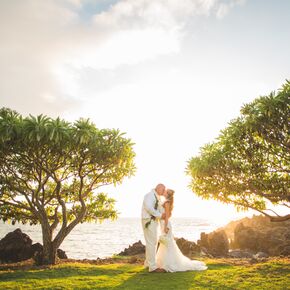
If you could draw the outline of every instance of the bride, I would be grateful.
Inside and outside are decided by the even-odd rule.
[[[176,243],[172,231],[172,227],[169,219],[171,215],[173,209],[174,197],[174,191],[170,189],[167,189],[164,194],[164,196],[166,199],[161,209],[165,214],[165,219],[160,220],[161,231],[160,240],[160,244],[157,253],[157,266],[169,272],[185,271],[194,270],[206,270],[207,268],[204,262],[199,261],[190,259],[183,255]]]

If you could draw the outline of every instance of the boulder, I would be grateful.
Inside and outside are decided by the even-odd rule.
[[[43,247],[40,243],[36,243],[31,246],[31,249],[33,253],[31,257],[32,258],[33,258],[36,263],[36,265],[37,263],[39,266],[42,261],[42,253]]]
[[[190,241],[187,240],[183,238],[178,238],[180,239],[176,239],[176,243],[179,248],[184,255],[188,257],[191,257],[196,255],[200,255],[201,251],[201,247],[194,242]]]
[[[234,231],[234,237],[233,246],[236,248],[244,250],[249,249],[255,251],[259,250],[258,249],[257,238],[257,232],[253,230],[253,229],[249,227],[245,227],[243,223],[241,223],[237,225]]]
[[[264,252],[272,256],[287,255],[288,251],[288,245],[290,245],[290,220],[285,221],[281,222],[271,222],[269,218],[265,216],[261,215],[253,215],[251,218],[247,217],[239,220],[233,221],[218,230],[224,230],[231,241],[230,244],[230,249],[240,249],[245,250],[247,249],[256,252]]]
[[[275,256],[280,254],[277,252],[277,248],[282,245],[283,245],[284,241],[273,233],[272,231],[267,232],[269,233],[257,232],[257,250],[265,252],[272,256]]]
[[[36,264],[41,265],[43,260],[43,256],[42,254],[43,250],[43,246],[39,243],[37,243],[32,245],[33,251],[33,255],[32,257],[36,263]],[[57,249],[57,258],[60,259],[68,259],[67,255],[66,255],[65,251],[61,250],[62,249]]]
[[[229,242],[226,234],[224,230],[219,230],[221,231],[215,231],[208,234],[204,233],[201,233],[200,240],[197,241],[197,244],[201,247],[206,248],[209,254],[215,257],[222,257],[227,256],[229,249]]]
[[[4,238],[0,240],[0,260],[2,263],[17,262],[23,261],[32,258],[34,258],[36,262],[41,260],[42,251],[44,247],[39,243],[32,244],[32,241],[28,235],[24,233],[19,228],[14,231],[7,234]],[[59,249],[57,251],[58,258],[63,259],[67,259],[67,256],[63,250]]]
[[[139,241],[131,245],[123,251],[118,254],[118,255],[125,256],[131,256],[145,253],[145,247],[140,240]]]
[[[204,233],[203,231],[200,235],[200,240],[197,241],[197,244],[202,247],[206,249],[209,249],[210,248],[208,238],[208,234]]]
[[[29,236],[23,233],[22,232],[19,228],[14,231],[7,234],[4,238],[0,240],[0,260],[3,262],[17,262],[26,260],[32,257],[32,253],[33,254],[31,249],[32,241]]]
[[[40,243],[36,243],[32,245],[31,248],[34,255],[38,252],[41,253],[43,249],[43,247]]]
[[[287,243],[280,245],[279,246],[275,248],[276,255],[279,256],[290,256],[290,242],[289,244]]]
[[[249,250],[257,252],[264,252],[268,254],[273,256],[280,255],[281,248],[280,246],[287,244],[289,240],[285,240],[288,236],[288,232],[282,227],[277,227],[269,228],[271,227],[263,228],[264,227],[258,228],[252,228],[248,226],[243,226],[245,224],[241,223],[236,226],[234,233],[234,241],[231,245],[235,248],[238,248],[244,250]]]
[[[65,251],[61,250],[62,249],[57,249],[57,255],[59,259],[68,259],[67,255],[66,255]]]

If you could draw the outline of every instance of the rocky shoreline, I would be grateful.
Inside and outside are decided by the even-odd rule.
[[[252,218],[245,218],[237,221],[233,221],[222,227],[210,233],[201,233],[200,238],[197,242],[189,241],[183,238],[176,238],[176,242],[183,254],[190,258],[210,258],[247,259],[251,262],[259,261],[272,257],[290,257],[290,221],[275,223],[269,221],[267,217],[254,215]],[[38,243],[33,244],[29,236],[24,233],[19,229],[7,234],[4,238],[0,240],[0,264],[15,263],[31,259],[37,264],[42,251],[42,245]],[[63,261],[73,261],[97,264],[106,264],[118,261],[130,263],[143,263],[144,259],[145,247],[140,240],[122,251],[115,256],[109,258],[92,260],[86,259],[81,260],[69,259],[64,251],[59,249],[57,253],[59,258]]]
[[[196,242],[186,240],[183,238],[177,238],[176,242],[183,254],[190,258],[197,257],[224,258],[245,258],[256,259],[267,258],[271,256],[279,256],[281,257],[290,256],[290,221],[275,223],[270,221],[268,218],[261,215],[255,215],[251,218],[247,217],[237,221],[233,221],[222,227],[210,233],[200,233],[200,239]],[[130,246],[118,254],[126,256],[129,255],[141,254],[145,252],[145,247],[140,241]]]

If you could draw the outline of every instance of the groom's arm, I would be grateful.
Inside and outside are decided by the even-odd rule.
[[[148,196],[145,196],[144,201],[144,206],[147,212],[151,215],[158,218],[161,218],[162,215],[158,209],[157,211],[154,207],[154,203],[155,204],[150,195],[146,195]]]

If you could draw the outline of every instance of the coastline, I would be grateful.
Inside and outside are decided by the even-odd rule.
[[[58,259],[57,264],[41,266],[36,265],[33,259],[15,263],[0,264],[0,289],[103,289],[128,290],[126,289],[143,290],[152,289],[156,290],[173,289],[177,290],[190,289],[284,289],[288,289],[290,282],[290,256],[246,257],[211,257],[204,255],[194,255],[189,258],[202,261],[209,267],[204,271],[192,271],[172,273],[165,273],[151,274],[143,267],[145,257],[144,253],[135,254],[124,256],[119,254],[103,258],[91,259]],[[263,218],[258,217],[249,220],[245,219],[239,221],[248,222],[248,227],[251,223],[255,223],[259,220],[264,223]],[[237,222],[227,224],[226,231],[233,230]],[[139,240],[137,247],[132,244],[132,249],[141,249]]]
[[[111,221],[107,220],[102,223],[85,223],[77,226],[64,241],[61,247],[67,254],[69,258],[80,259],[93,259],[110,257],[137,241],[141,240],[144,245],[145,242],[141,225],[140,218],[124,218],[122,217],[115,221]],[[218,225],[211,224],[208,220],[195,218],[174,218],[173,221],[174,233],[175,237],[181,238],[182,237],[188,240],[195,241],[199,239],[201,232],[210,232],[218,228]],[[19,224],[11,225],[2,223],[0,229],[0,239],[2,239],[7,233],[19,228],[31,238],[34,243],[42,243],[42,239],[40,226],[32,226]]]

